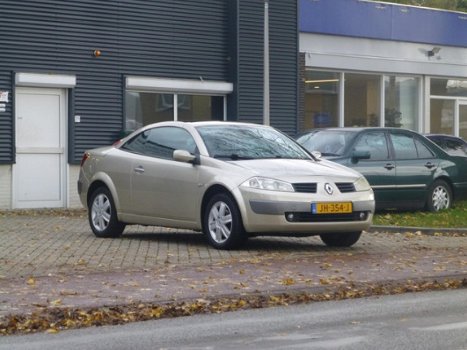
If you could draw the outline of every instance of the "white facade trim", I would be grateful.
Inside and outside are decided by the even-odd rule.
[[[15,82],[17,86],[34,87],[41,87],[64,88],[72,88],[76,86],[76,76],[74,75],[47,74],[36,73],[16,73],[15,78]]]
[[[211,81],[199,80],[179,79],[155,78],[132,76],[128,76],[126,79],[126,88],[130,90],[167,92],[176,93],[198,94],[221,95],[229,94],[233,92],[233,84],[227,82]]]
[[[308,67],[344,70],[357,70],[382,73],[386,72],[416,75],[446,76],[453,77],[467,77],[467,48],[445,46],[441,47],[439,53],[429,58],[428,51],[433,49],[433,45],[416,43],[390,41],[306,33],[300,33],[300,52],[305,53],[306,65]]]

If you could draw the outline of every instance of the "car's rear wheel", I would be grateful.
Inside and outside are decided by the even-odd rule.
[[[94,234],[98,237],[119,237],[123,232],[125,228],[125,224],[118,221],[117,214],[113,198],[109,190],[105,187],[98,187],[92,194],[89,202],[88,217],[89,223]]]
[[[452,204],[452,192],[450,187],[445,181],[441,180],[436,180],[432,185],[428,193],[428,197],[426,206],[428,210],[432,212],[436,212],[442,210],[449,209]]]
[[[336,247],[349,247],[356,243],[359,239],[361,235],[361,232],[351,232],[349,233],[328,233],[319,235],[321,239],[327,246]]]
[[[228,194],[222,193],[218,193],[211,197],[206,206],[203,219],[203,230],[210,244],[217,249],[232,249],[237,248],[243,244],[246,240],[247,236],[244,230],[239,209],[235,201]]]

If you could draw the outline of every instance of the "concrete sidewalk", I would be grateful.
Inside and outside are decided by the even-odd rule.
[[[220,297],[258,294],[273,295],[306,291],[331,290],[350,285],[400,283],[415,281],[431,282],[452,279],[467,282],[467,237],[460,235],[445,235],[440,232],[430,235],[423,235],[418,232],[366,232],[354,247],[342,249],[328,248],[317,237],[301,238],[287,238],[260,237],[249,240],[245,248],[237,251],[219,251],[209,247],[201,234],[185,230],[173,230],[156,227],[129,226],[122,237],[117,239],[98,239],[91,233],[85,215],[50,215],[34,212],[28,215],[0,214],[0,320],[8,315],[22,315],[48,308],[85,308],[136,303],[167,303],[185,300],[207,300]]]

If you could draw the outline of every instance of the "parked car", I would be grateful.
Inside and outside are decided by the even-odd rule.
[[[467,142],[461,138],[456,136],[440,134],[427,134],[426,137],[435,143],[439,146],[445,151],[449,154],[455,156],[463,156],[467,157]]]
[[[396,128],[332,128],[328,129],[315,129],[298,136],[297,141],[305,148],[310,151],[320,152],[323,157],[352,168],[360,172],[367,178],[375,193],[376,209],[418,209],[425,208],[430,211],[437,211],[451,207],[454,198],[466,197],[467,191],[467,158],[450,156],[423,136],[412,131]]]
[[[211,244],[220,250],[237,247],[253,234],[319,235],[325,244],[332,246],[351,246],[371,224],[374,210],[374,194],[366,179],[356,171],[325,160],[316,160],[292,139],[270,127],[245,123],[211,122],[184,123],[180,122],[165,122],[147,126],[133,133],[114,145],[84,152],[78,182],[78,190],[82,204],[88,208],[88,218],[92,230],[97,237],[119,237],[127,224],[157,225],[203,231]]]

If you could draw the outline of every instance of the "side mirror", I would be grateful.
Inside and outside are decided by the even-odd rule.
[[[176,161],[188,163],[197,164],[198,162],[198,158],[197,156],[192,154],[185,150],[174,150],[173,155],[173,159]]]
[[[358,163],[359,160],[366,159],[370,159],[371,157],[371,155],[369,151],[360,151],[354,150],[351,154],[351,159],[352,163]]]
[[[313,157],[315,157],[317,159],[321,159],[322,155],[321,152],[317,151],[312,151],[311,153]]]

